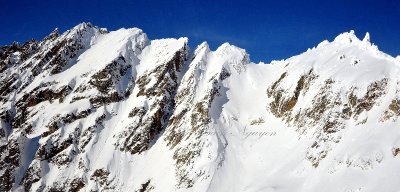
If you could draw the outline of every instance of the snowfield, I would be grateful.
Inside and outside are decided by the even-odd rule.
[[[224,191],[253,192],[332,191],[351,192],[400,191],[400,64],[399,55],[395,58],[380,51],[371,41],[368,32],[362,40],[356,37],[354,31],[343,33],[330,42],[326,40],[302,54],[283,60],[266,63],[252,63],[246,51],[228,43],[223,44],[214,51],[205,42],[193,49],[189,47],[187,38],[150,40],[142,30],[135,28],[108,32],[89,23],[83,23],[61,34],[55,31],[43,40],[5,46],[0,49],[0,191]]]

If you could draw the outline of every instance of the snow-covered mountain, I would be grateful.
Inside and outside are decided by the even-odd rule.
[[[108,31],[85,22],[61,34],[56,30],[41,41],[31,40],[22,45],[16,43],[0,48],[0,191],[250,191],[341,191],[345,192],[400,191],[400,60],[381,52],[371,41],[368,33],[362,41],[352,32],[341,34],[331,42],[326,41],[300,55],[268,64],[251,62],[245,50],[226,43],[213,52],[205,42],[193,49],[189,47],[187,38],[149,40],[145,33],[137,28]]]

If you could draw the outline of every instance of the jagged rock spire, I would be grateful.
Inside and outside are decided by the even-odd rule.
[[[370,43],[370,36],[369,32],[366,32],[366,34],[363,40],[363,42],[367,42]]]

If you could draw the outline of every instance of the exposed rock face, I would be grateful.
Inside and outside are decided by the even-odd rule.
[[[92,60],[81,58],[92,46],[101,46],[101,43],[94,43],[98,39],[108,35],[107,31],[98,28],[88,23],[83,23],[59,36],[57,29],[40,42],[32,40],[21,46],[16,43],[10,46],[2,47],[1,56],[2,75],[1,80],[2,84],[1,91],[2,98],[1,109],[2,116],[1,129],[1,151],[2,169],[1,191],[7,191],[19,186],[27,190],[31,188],[33,183],[38,183],[37,189],[48,190],[64,190],[77,191],[85,186],[84,178],[80,174],[64,181],[56,181],[49,185],[40,184],[40,179],[48,173],[47,165],[53,165],[63,170],[78,159],[78,155],[83,153],[97,129],[101,128],[108,115],[97,113],[97,108],[107,104],[120,101],[129,96],[132,87],[129,83],[132,77],[133,61],[125,59],[138,59],[134,57],[144,48],[147,40],[146,35],[137,29],[121,31],[128,39],[121,43],[121,49],[116,51],[115,56],[99,58],[104,59],[96,63]],[[78,104],[69,111],[62,112],[56,109],[65,106],[73,106],[72,102]],[[101,65],[91,69],[81,68],[88,64]],[[71,67],[78,68],[78,72],[68,76]],[[95,119],[93,123],[83,123],[91,117]],[[80,167],[84,168],[81,162]]]
[[[211,151],[214,146],[206,146],[207,141],[216,136],[208,133],[214,132],[212,127],[208,125],[215,120],[211,113],[213,103],[217,97],[223,97],[227,93],[221,81],[228,79],[231,73],[236,72],[234,66],[240,66],[240,69],[244,69],[246,64],[249,62],[248,57],[244,50],[228,44],[224,44],[214,52],[211,52],[207,43],[203,43],[196,49],[188,70],[184,76],[175,98],[176,102],[176,106],[173,114],[169,122],[165,135],[165,140],[170,148],[174,150],[173,157],[176,163],[177,187],[182,188],[192,187],[196,180],[210,177],[213,173],[200,170],[195,170],[193,175],[193,169],[200,155],[205,151]],[[210,68],[206,65],[213,61],[218,61],[216,68]],[[208,159],[209,162],[220,161],[219,156],[214,159]],[[233,52],[238,53],[228,57],[222,56]],[[224,147],[225,143],[219,144],[215,147]],[[204,84],[198,83],[201,78]]]
[[[293,178],[273,179],[278,175],[292,175],[307,183],[315,172],[332,174],[344,166],[343,173],[354,174],[353,169],[385,171],[387,167],[399,168],[391,164],[399,159],[398,131],[393,128],[399,122],[400,110],[400,98],[398,61],[379,52],[369,41],[369,35],[361,42],[351,32],[340,35],[332,42],[321,43],[318,47],[301,55],[267,65],[251,63],[245,50],[226,43],[213,52],[205,42],[192,51],[187,38],[151,40],[139,29],[122,29],[110,32],[87,23],[83,23],[61,34],[56,29],[41,41],[31,40],[22,45],[15,43],[0,48],[0,191],[140,191],[259,191],[280,188],[287,191],[294,191],[291,187],[281,184]],[[300,191],[317,191],[319,184],[294,186]],[[384,139],[377,145],[368,145],[368,134]],[[269,181],[261,186],[250,181],[258,179]],[[354,151],[364,151],[359,155],[361,160],[352,159]],[[243,180],[232,177],[243,173]],[[384,67],[370,63],[378,63],[388,65]],[[347,153],[342,144],[350,148]],[[360,67],[367,72],[361,74]],[[375,156],[369,156],[369,149]],[[372,178],[367,172],[365,177]]]
[[[30,119],[37,113],[38,105],[45,101],[51,103],[55,102],[62,103],[67,95],[71,93],[72,89],[71,85],[58,85],[57,81],[47,82],[41,82],[34,84],[33,81],[38,80],[45,76],[50,76],[60,72],[68,67],[69,63],[77,59],[77,55],[90,47],[88,41],[98,33],[98,29],[88,24],[84,23],[66,32],[60,36],[56,30],[40,42],[33,40],[26,43],[20,47],[16,42],[11,46],[2,47],[1,60],[2,65],[1,86],[1,90],[2,99],[0,108],[4,114],[4,121],[1,128],[3,133],[2,138],[9,141],[1,143],[2,147],[1,153],[6,155],[1,155],[1,160],[5,162],[4,171],[4,175],[10,175],[11,177],[4,176],[2,182],[3,190],[9,190],[13,187],[12,183],[19,183],[22,178],[14,177],[17,175],[22,175],[26,170],[28,175],[34,173],[33,168],[28,168],[33,153],[32,149],[37,149],[37,139],[32,139],[30,135],[36,130],[35,126]],[[25,157],[28,152],[28,159],[21,160],[21,156]],[[27,148],[26,144],[33,144]],[[42,77],[37,77],[40,73]],[[21,163],[28,163],[24,165]]]
[[[156,52],[160,51],[162,54],[152,55],[153,58],[161,58],[167,56],[168,59],[163,62],[157,63],[158,65],[146,68],[143,74],[136,78],[134,94],[130,97],[136,97],[148,102],[135,105],[126,118],[134,118],[133,122],[129,124],[121,134],[117,135],[119,139],[117,146],[121,151],[126,151],[134,154],[143,152],[149,149],[151,144],[165,128],[172,113],[175,103],[174,97],[178,86],[178,73],[181,72],[182,67],[187,58],[188,53],[187,40],[183,39],[181,46],[178,50],[170,52],[166,52],[162,50],[158,50],[159,47],[168,48],[168,43],[153,41],[148,49],[155,47]]]
[[[314,65],[304,65],[303,72],[299,72],[298,68],[287,65],[278,79],[274,81],[267,89],[267,95],[271,100],[267,108],[275,116],[285,121],[296,128],[300,136],[308,134],[310,130],[316,142],[312,142],[307,152],[307,157],[315,168],[318,166],[320,161],[326,157],[327,155],[341,139],[344,134],[342,131],[348,126],[350,122],[355,122],[356,125],[364,124],[368,121],[376,121],[376,119],[368,119],[366,113],[374,113],[373,108],[379,106],[385,97],[389,98],[393,98],[392,93],[388,93],[390,89],[396,89],[396,80],[391,78],[383,77],[376,79],[371,78],[364,82],[360,86],[359,82],[346,82],[343,80],[336,80],[331,77],[327,78],[320,74],[326,72],[320,68],[323,63],[318,63]],[[393,100],[381,121],[385,120],[396,114],[396,100]],[[353,41],[360,41],[352,34],[344,34],[335,39],[331,46],[335,46],[335,43],[342,44],[343,39],[349,38]],[[338,60],[343,60],[346,56],[340,55]],[[337,67],[329,70],[344,70]],[[295,85],[295,88],[286,86],[290,84]],[[343,50],[339,47],[336,54]],[[397,97],[399,92],[397,90],[394,97]],[[369,41],[363,41],[361,44],[369,43]],[[319,73],[313,68],[319,68]],[[301,100],[307,100],[304,102],[298,102]],[[379,108],[376,112],[381,113]],[[315,60],[319,59],[317,55]]]
[[[346,90],[346,87],[333,87],[338,83],[331,79],[320,79],[312,69],[307,73],[299,77],[295,90],[291,93],[278,85],[285,80],[286,72],[284,72],[278,80],[274,82],[272,86],[268,88],[267,93],[272,100],[269,106],[269,110],[277,117],[281,118],[291,125],[295,125],[300,135],[306,134],[311,128],[316,127],[313,134],[316,135],[316,141],[311,146],[308,158],[316,168],[320,160],[322,160],[333,147],[329,146],[340,141],[341,136],[338,132],[345,128],[346,122],[350,119],[358,124],[363,124],[369,119],[360,119],[359,115],[364,112],[365,113],[371,110],[374,105],[378,102],[380,98],[386,94],[387,90],[388,79],[386,78],[372,82],[367,87],[366,93],[359,99],[356,95],[356,91],[364,88],[352,86],[349,91],[341,93],[336,91],[337,89]],[[304,97],[312,98],[312,103],[306,106],[299,106],[296,111],[293,111],[299,99],[306,98]],[[319,90],[315,93],[309,93],[308,90]],[[321,147],[320,142],[323,142],[325,147]],[[325,145],[328,141],[332,144]],[[347,97],[341,97],[342,94]]]

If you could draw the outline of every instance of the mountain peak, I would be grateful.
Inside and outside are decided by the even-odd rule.
[[[320,191],[326,189],[343,189],[349,191],[395,191],[400,188],[397,177],[400,166],[400,149],[398,125],[400,121],[399,57],[389,59],[371,46],[369,33],[360,41],[352,31],[338,35],[332,43],[326,40],[308,52],[268,65],[251,63],[247,51],[225,42],[212,52],[207,42],[200,43],[195,50],[189,49],[187,37],[149,40],[141,29],[131,28],[102,33],[102,29],[87,23],[82,23],[59,35],[55,29],[46,41],[0,47],[0,191],[238,191]],[[364,182],[350,180],[355,175],[362,177]],[[236,175],[243,175],[239,183]]]
[[[247,54],[246,50],[238,47],[234,45],[229,44],[231,43],[225,42],[227,43],[224,43],[216,49],[215,53],[217,54],[224,55],[228,55],[232,54],[237,55],[243,55],[241,56],[247,55]]]
[[[343,43],[348,44],[352,43],[356,41],[360,41],[355,34],[354,30],[349,31],[351,32],[345,32],[338,35],[334,40],[334,42],[339,42]]]
[[[205,50],[210,51],[209,45],[205,40],[204,42],[197,46],[196,51],[195,49],[195,54],[196,54],[202,50]]]
[[[369,32],[366,32],[364,39],[362,41],[366,43],[370,43],[370,36]]]
[[[89,22],[83,22],[79,24],[72,28],[74,29],[78,29],[82,30],[82,29],[90,27],[95,27]]]
[[[249,55],[246,51],[246,50],[230,44],[226,42],[227,43],[223,43],[220,47],[218,47],[214,53],[219,58],[219,62],[223,64],[227,64],[231,66],[235,66],[239,64],[242,65],[244,65],[251,62],[250,61]]]

